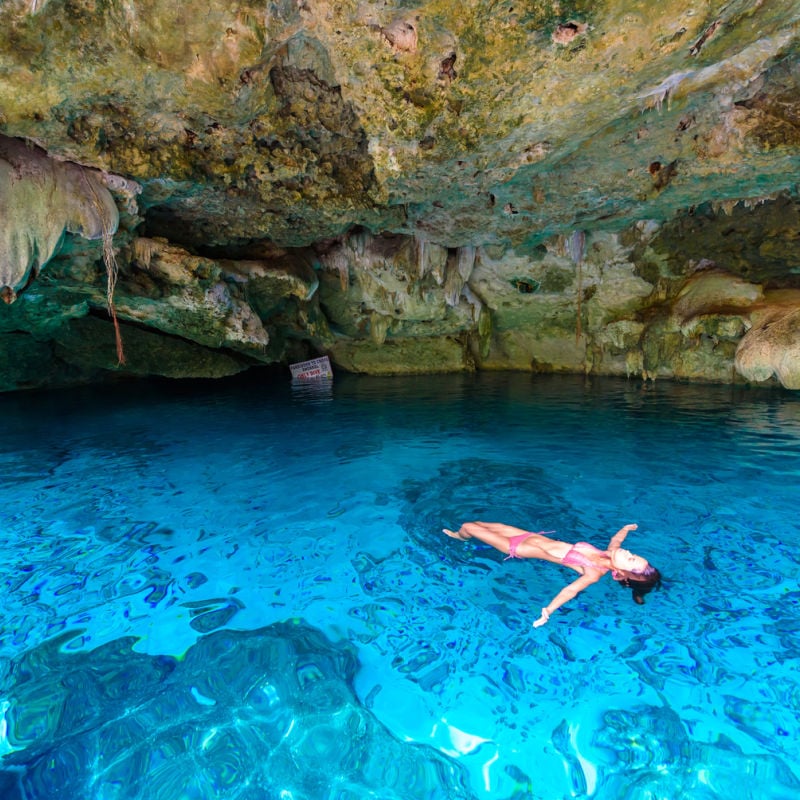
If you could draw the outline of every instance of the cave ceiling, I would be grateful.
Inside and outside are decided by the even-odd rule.
[[[488,368],[592,372],[701,379],[800,382],[773,364],[794,348],[793,304],[800,250],[797,180],[800,161],[800,4],[788,0],[711,2],[494,2],[323,2],[284,0],[255,5],[213,0],[199,8],[173,0],[13,0],[0,5],[0,209],[2,221],[0,388],[11,389],[125,375],[213,376],[325,354],[346,371],[381,373]],[[788,329],[782,341],[758,345],[755,368],[742,357],[742,339],[780,314]],[[700,284],[706,293],[689,314],[679,298],[698,295]]]

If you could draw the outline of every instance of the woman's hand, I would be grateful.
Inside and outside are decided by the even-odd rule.
[[[630,531],[638,529],[638,525],[634,523],[632,524],[628,524],[620,528],[617,532],[611,539],[606,549],[610,552],[619,549]]]
[[[549,619],[550,615],[546,608],[543,608],[540,618],[533,622],[533,627],[536,628],[543,626]]]

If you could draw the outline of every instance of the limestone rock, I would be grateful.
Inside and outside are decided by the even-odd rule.
[[[763,380],[767,366],[736,368],[733,355],[769,292],[798,289],[796,266],[800,257],[800,87],[798,9],[794,0],[700,8],[688,0],[668,0],[642,9],[620,0],[578,5],[400,2],[276,2],[261,10],[222,0],[209,0],[200,14],[176,0],[154,0],[146,5],[94,3],[11,2],[0,6],[0,245],[0,331],[6,345],[39,366],[0,370],[1,390],[128,374],[113,354],[90,356],[73,336],[114,308],[133,344],[135,326],[163,343],[219,351],[223,357],[191,359],[190,374],[214,373],[327,353],[340,368],[385,373],[445,369],[551,370],[714,381]],[[783,337],[759,365],[789,356],[792,337]],[[770,371],[792,386],[791,368]],[[143,375],[147,362],[140,360],[126,371]]]
[[[699,330],[710,317],[741,314],[763,299],[763,290],[761,286],[750,283],[722,270],[716,269],[698,272],[688,279],[679,292],[672,306],[672,314],[683,335],[691,335]],[[738,330],[738,337],[744,331]]]
[[[773,294],[753,318],[753,325],[738,344],[735,356],[737,370],[750,381],[760,382],[777,378],[784,387],[791,389],[800,389],[800,291]]]
[[[69,162],[60,162],[50,158],[43,150],[17,139],[0,136],[0,277],[0,296],[9,305],[31,277],[39,272],[56,252],[66,231],[93,240],[116,233],[119,218],[118,209],[100,173]]]

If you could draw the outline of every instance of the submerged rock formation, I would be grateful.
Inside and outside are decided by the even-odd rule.
[[[696,380],[770,382],[800,388],[798,264],[800,233],[800,8],[795,1],[713,3],[543,2],[315,2],[279,0],[264,7],[212,0],[200,12],[171,0],[96,2],[92,0],[16,0],[0,7],[0,329],[0,390],[55,385],[132,375],[215,376],[327,354],[339,369],[380,374],[481,369],[578,372]],[[116,316],[124,350],[114,348]]]
[[[464,768],[427,746],[396,740],[356,698],[351,683],[359,664],[349,645],[330,643],[321,633],[297,621],[277,624],[251,632],[216,630],[221,620],[216,616],[202,638],[179,657],[136,653],[137,641],[131,637],[114,640],[89,652],[67,653],[72,635],[59,636],[29,651],[5,668],[4,700],[0,704],[4,717],[0,790],[6,800],[40,797],[78,797],[93,800],[124,796],[133,800],[174,797],[226,797],[236,800],[258,797],[321,797],[334,791],[343,796],[421,797],[473,798]]]

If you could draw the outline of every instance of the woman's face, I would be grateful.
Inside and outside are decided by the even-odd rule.
[[[647,560],[634,554],[627,550],[621,548],[613,552],[611,558],[614,569],[631,573],[642,573],[649,565]]]

